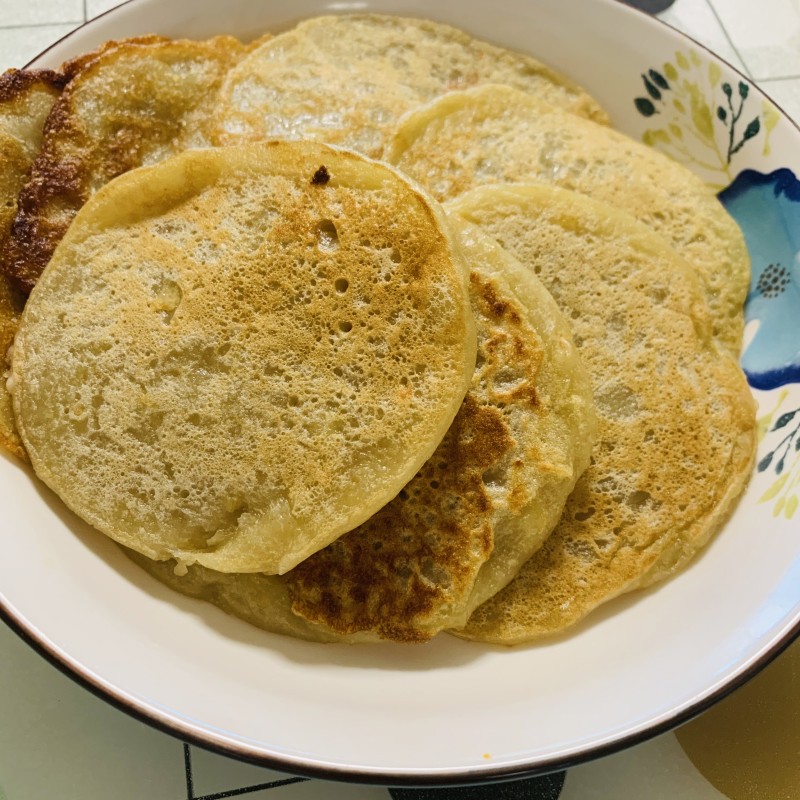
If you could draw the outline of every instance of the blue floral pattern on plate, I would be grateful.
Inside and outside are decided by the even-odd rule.
[[[740,173],[729,187],[718,194],[720,200],[742,229],[752,261],[751,285],[745,308],[746,323],[756,320],[758,328],[742,354],[742,366],[751,385],[756,389],[769,390],[789,383],[800,382],[800,182],[790,169],[782,168],[767,174],[748,169]]]
[[[752,262],[751,283],[745,306],[746,323],[756,322],[757,327],[742,355],[742,366],[751,386],[761,390],[771,390],[800,381],[800,182],[790,168],[780,168],[768,174],[749,169],[742,171],[726,189],[719,193],[719,198],[743,231]],[[774,404],[759,417],[758,427],[761,444],[757,469],[759,473],[773,472],[775,478],[757,502],[772,503],[772,515],[792,519],[800,505],[800,407],[787,408],[784,404],[790,393],[784,388]]]

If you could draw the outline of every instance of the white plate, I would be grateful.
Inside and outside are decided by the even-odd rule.
[[[723,533],[689,569],[658,589],[612,603],[566,637],[515,651],[481,646],[443,636],[427,646],[316,646],[262,633],[205,604],[175,596],[135,568],[110,541],[86,528],[11,458],[0,462],[0,506],[3,510],[0,608],[7,620],[51,659],[115,704],[185,738],[229,753],[300,773],[393,784],[467,782],[563,767],[653,735],[697,712],[763,665],[800,631],[800,515],[792,519],[800,470],[795,436],[757,473],[743,502]],[[612,0],[473,0],[433,4],[419,0],[348,2],[241,0],[134,0],[74,32],[38,58],[36,66],[53,66],[110,38],[149,33],[202,37],[224,32],[249,37],[324,11],[372,10],[433,17],[513,48],[527,50],[581,81],[608,109],[619,129],[712,167],[696,167],[704,178],[723,187],[742,169],[800,171],[800,133],[735,72],[688,38]],[[785,190],[778,210],[772,174],[761,180],[748,180],[737,196],[750,221],[755,274],[763,270],[781,236],[795,278],[792,207]],[[800,387],[795,366],[768,364],[761,385],[776,384],[758,395],[763,413],[772,412],[758,459],[763,459],[800,421],[800,415],[778,426],[800,403]],[[748,335],[760,328],[760,353],[786,351],[785,304],[773,316],[757,293]],[[726,103],[726,84],[735,110],[744,109],[734,136],[715,108]],[[760,120],[735,154],[727,158],[755,116]],[[764,239],[761,212],[781,230]],[[764,348],[765,331],[775,338],[777,349]]]

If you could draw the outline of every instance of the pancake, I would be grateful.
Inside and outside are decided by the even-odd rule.
[[[399,492],[437,447],[462,403],[475,367],[476,339],[466,286],[466,268],[440,209],[391,167],[321,145],[271,142],[244,147],[189,151],[161,164],[127,173],[100,190],[78,214],[26,305],[15,343],[11,379],[17,425],[36,472],[76,513],[102,532],[150,558],[197,562],[221,571],[282,573],[369,517]]]
[[[2,167],[0,171],[0,236],[4,236],[10,227],[16,208],[16,196],[25,181],[42,142],[42,131],[45,120],[61,91],[64,80],[58,73],[44,70],[21,70],[11,69],[0,75],[0,156]]]
[[[754,403],[739,365],[716,345],[701,284],[695,273],[660,238],[627,215],[573,192],[540,185],[509,185],[477,188],[448,204],[448,210],[477,225],[538,275],[570,320],[577,347],[591,375],[599,420],[599,437],[590,466],[578,482],[554,531],[509,585],[477,609],[460,635],[481,641],[515,644],[560,632],[617,595],[667,577],[686,564],[723,524],[746,486],[753,463],[756,441]]]
[[[227,76],[217,111],[216,142],[222,145],[267,138],[311,138],[348,147],[376,157],[380,155],[388,132],[403,113],[448,90],[483,83],[507,83],[575,112],[605,123],[608,116],[584,90],[531,57],[496,47],[448,26],[424,20],[378,15],[343,15],[312,18],[267,42],[242,60]]]
[[[596,427],[588,377],[578,358],[567,323],[537,279],[473,227],[454,219],[470,269],[471,300],[478,331],[478,365],[460,411],[436,452],[398,496],[358,528],[347,533],[282,576],[222,575],[190,566],[186,580],[174,574],[173,565],[140,564],[153,576],[179,592],[204,599],[267,630],[308,638],[324,632],[340,641],[426,641],[446,626],[463,625],[474,608],[511,580],[525,560],[540,546],[557,521],[575,481],[588,464]],[[301,616],[313,627],[293,630]]]
[[[294,612],[341,635],[370,633],[400,641],[423,641],[445,627],[464,623],[474,608],[509,582],[552,529],[578,477],[588,465],[596,424],[588,379],[574,347],[566,321],[539,282],[480,232],[455,221],[469,265],[472,306],[478,330],[478,359],[473,381],[459,412],[439,448],[399,496],[361,526],[309,558],[285,575]]]
[[[689,170],[660,153],[613,130],[547,105],[530,95],[506,86],[486,86],[447,95],[405,117],[387,151],[386,159],[427,187],[438,200],[449,199],[476,186],[490,183],[542,181],[582,193],[626,211],[664,237],[683,258],[690,262],[703,280],[714,319],[715,334],[732,354],[740,351],[743,328],[743,303],[749,288],[749,258],[741,231],[708,187]]]
[[[125,555],[154,578],[172,590],[184,595],[211,603],[227,613],[266,631],[313,642],[333,642],[345,640],[322,627],[306,621],[292,612],[284,576],[257,573],[243,574],[222,573],[197,564],[182,570],[174,560],[155,561],[127,548],[122,548]]]
[[[209,126],[214,97],[228,68],[245,52],[243,46],[232,37],[222,36],[203,42],[148,37],[106,43],[100,50],[75,62],[74,73],[47,120],[42,148],[32,167],[30,178],[19,194],[19,205],[10,239],[0,253],[3,271],[26,293],[30,291],[77,211],[94,192],[114,177],[136,167],[155,163],[188,148],[209,146]]]
[[[27,460],[27,455],[16,429],[11,398],[5,387],[7,370],[6,354],[10,351],[18,325],[23,306],[23,298],[7,279],[0,275],[0,446],[20,459]]]
[[[40,70],[30,71],[11,69],[0,76],[0,252],[8,236],[17,208],[17,195],[28,179],[31,167],[41,144],[44,122],[66,79],[56,72]],[[24,298],[11,284],[6,275],[0,274],[0,373],[5,372],[5,355],[13,341]],[[5,389],[5,380],[0,380],[0,445],[20,458],[27,458],[15,428],[11,400]]]

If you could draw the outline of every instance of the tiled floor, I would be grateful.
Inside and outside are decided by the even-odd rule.
[[[662,19],[691,36],[755,80],[794,119],[800,120],[800,0],[675,0],[673,6],[661,15]],[[41,50],[76,26],[116,5],[120,0],[37,0],[23,4],[16,0],[0,0],[0,70],[13,66],[22,66]]]
[[[660,15],[663,20],[690,35],[747,74],[794,119],[800,121],[800,1],[792,0],[676,0],[672,7]]]

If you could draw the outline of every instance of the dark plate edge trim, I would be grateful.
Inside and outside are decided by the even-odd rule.
[[[565,770],[628,748],[667,732],[697,716],[742,686],[762,670],[800,637],[800,620],[790,631],[768,648],[744,670],[713,692],[659,723],[628,735],[623,735],[605,744],[590,747],[571,756],[533,761],[527,765],[492,768],[454,769],[450,772],[427,772],[423,770],[414,773],[318,766],[297,760],[267,755],[255,749],[221,742],[212,734],[203,734],[144,705],[138,705],[126,699],[68,662],[64,655],[27,629],[23,621],[0,601],[0,618],[24,641],[61,672],[94,695],[130,716],[180,740],[218,754],[256,765],[309,778],[379,786],[436,787],[461,786],[510,781]]]

